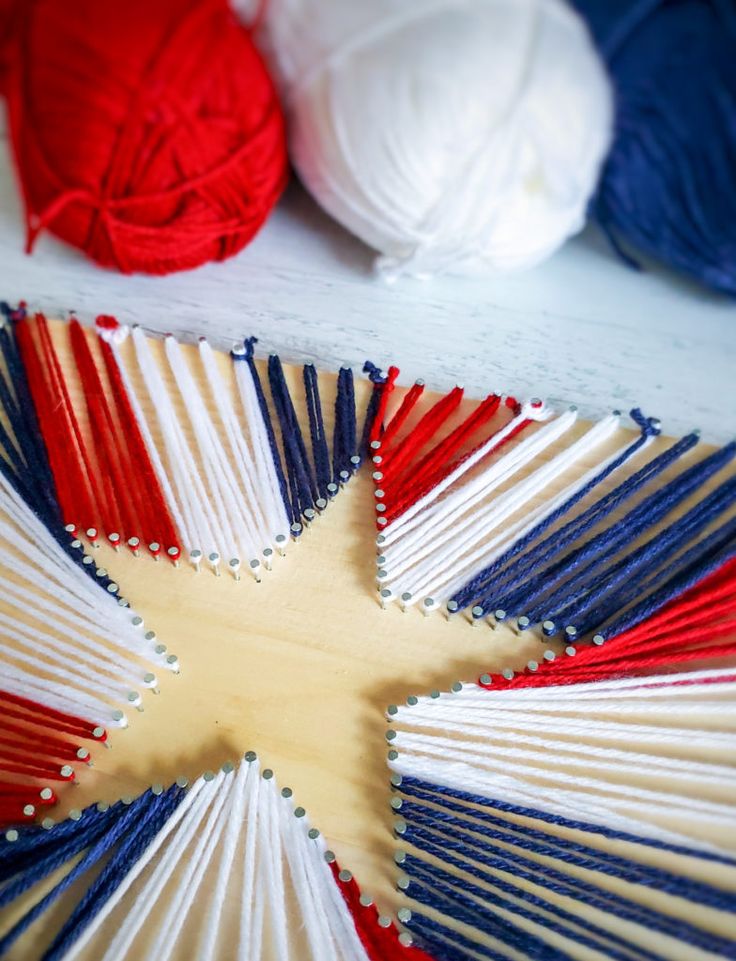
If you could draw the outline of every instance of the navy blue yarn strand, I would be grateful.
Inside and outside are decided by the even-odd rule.
[[[335,423],[333,435],[333,482],[338,485],[347,481],[356,468],[351,458],[358,455],[356,444],[357,423],[353,373],[350,368],[342,367],[338,374],[337,388],[335,404]]]
[[[37,483],[39,498],[46,506],[39,512],[50,515],[51,520],[61,525],[62,519],[57,497],[55,484],[49,462],[45,443],[41,432],[24,365],[16,341],[7,327],[0,327],[0,348],[7,371],[15,393],[15,400],[11,422],[18,442],[30,470]],[[0,306],[10,319],[25,315],[24,311],[13,311],[5,304]]]
[[[331,467],[329,449],[325,429],[319,387],[319,378],[315,367],[311,364],[306,364],[303,369],[303,374],[312,448],[312,452],[317,489],[320,497],[326,501],[329,497],[328,485],[331,481]]]
[[[454,597],[461,607],[467,607],[471,602],[488,604],[488,597],[480,593],[493,587],[495,594],[503,591],[512,592],[532,572],[589,531],[595,524],[614,511],[697,444],[700,435],[693,432],[679,440],[666,451],[654,458],[620,484],[558,530],[553,532],[526,554],[518,558],[494,581],[495,571],[487,579],[480,575],[475,578]]]
[[[602,825],[557,815],[534,808],[513,804],[496,799],[463,791],[410,776],[403,776],[401,784],[402,793],[412,794],[422,790],[428,795],[440,795],[445,799],[444,804],[449,799],[496,810],[500,812],[531,819],[554,825],[601,836],[611,840],[623,841],[702,860],[736,867],[736,858],[728,855],[642,836],[627,832],[608,828]]]
[[[417,944],[429,953],[435,961],[476,961],[478,956],[487,961],[508,961],[508,955],[471,940],[455,930],[447,927],[426,915],[413,911],[411,917],[406,923],[416,937]]]
[[[103,836],[113,819],[109,819],[106,823],[90,822],[86,831],[69,837],[61,843],[46,851],[43,856],[29,859],[22,870],[17,870],[0,891],[0,909],[11,903],[27,890]]]
[[[32,866],[38,865],[40,861],[74,838],[82,835],[86,838],[92,837],[95,831],[105,831],[107,825],[115,816],[114,806],[101,813],[94,805],[83,810],[79,820],[68,819],[56,824],[48,830],[36,825],[25,826],[15,841],[9,842],[4,837],[0,837],[0,894],[3,891],[9,880]]]
[[[41,916],[52,903],[80,877],[110,851],[131,825],[139,819],[147,817],[153,796],[149,790],[128,806],[124,806],[123,811],[107,831],[88,848],[83,856],[71,869],[58,884],[30,908],[19,920],[0,940],[0,958],[37,918]]]
[[[707,527],[736,500],[736,479],[732,478],[722,484],[677,520],[658,532],[643,544],[619,560],[613,569],[594,575],[591,581],[583,582],[569,600],[558,601],[559,606],[555,610],[551,606],[537,615],[538,619],[549,619],[558,624],[578,626],[580,619],[619,586],[630,587],[655,572],[663,560],[667,560],[690,542]]]
[[[377,415],[381,397],[380,386],[386,382],[387,377],[378,366],[367,360],[363,367],[363,372],[367,374],[373,386],[367,407],[363,427],[360,446],[358,453],[362,458],[369,456],[368,441],[371,429]]]
[[[402,866],[410,878],[409,893],[412,898],[457,921],[484,934],[495,938],[533,961],[569,961],[570,955],[554,947],[545,940],[522,929],[490,910],[488,903],[488,892],[464,879],[460,880],[441,868],[408,854]],[[495,895],[493,900],[494,906],[502,908],[534,922],[539,920],[536,914]],[[463,885],[459,891],[457,885]]]
[[[736,949],[736,942],[713,935],[691,924],[686,920],[659,912],[602,888],[596,884],[505,849],[494,843],[492,839],[499,834],[476,824],[466,825],[463,820],[452,815],[431,811],[416,819],[426,827],[408,825],[402,840],[429,854],[482,878],[482,872],[473,865],[481,864],[492,870],[505,872],[562,896],[578,900],[606,914],[610,914],[709,951],[731,953]],[[622,948],[635,951],[640,958],[650,961],[662,961],[662,956],[631,944],[627,939],[580,919],[560,907],[555,910],[560,920],[579,925],[591,934],[608,939]],[[522,897],[545,910],[552,910],[552,904],[494,876],[487,881],[497,886],[507,893]],[[485,848],[495,849],[490,853],[475,840],[463,839],[469,831],[482,834]],[[450,852],[471,862],[469,866],[454,858]],[[443,831],[437,827],[437,821],[448,827]],[[416,813],[413,809],[407,809],[410,817]],[[609,957],[614,957],[613,949],[608,948]],[[441,835],[438,843],[434,834]]]
[[[715,554],[696,564],[692,565],[684,572],[674,577],[661,588],[638,604],[626,611],[619,617],[604,624],[599,630],[603,637],[610,638],[636,626],[649,618],[671,600],[682,595],[708,576],[714,573],[726,563],[736,557],[736,545],[731,538],[725,546]]]
[[[272,354],[268,360],[268,372],[272,398],[280,426],[287,473],[294,511],[298,517],[302,516],[305,510],[313,508],[319,495],[313,475],[304,441],[280,360],[277,356]]]
[[[527,614],[527,610],[535,610],[535,605],[554,592],[558,594],[567,589],[573,590],[580,581],[598,566],[605,564],[611,555],[633,541],[661,520],[736,456],[736,442],[732,442],[682,472],[662,489],[650,495],[622,518],[592,537],[521,586],[515,593],[501,600],[499,606],[510,613]],[[561,580],[565,582],[562,587],[554,588]],[[580,566],[589,561],[593,562],[585,567]]]
[[[608,942],[605,946],[606,955],[615,961],[631,961],[632,953],[638,961],[667,961],[662,955],[640,948],[622,937],[576,915],[553,902],[489,872],[495,870],[511,874],[564,897],[579,901],[584,894],[586,904],[605,913],[617,908],[622,912],[616,915],[639,924],[647,924],[651,912],[637,910],[638,906],[624,899],[596,897],[597,889],[592,885],[567,883],[567,879],[559,871],[554,882],[543,880],[545,874],[553,874],[549,869],[529,859],[504,858],[490,856],[477,844],[463,843],[457,836],[448,837],[446,833],[415,828],[408,830],[402,839],[422,852],[471,875],[512,897],[522,899],[525,904],[554,914],[556,920],[552,923],[543,915],[530,910],[519,914],[584,946],[597,950],[603,949],[600,941]],[[497,894],[487,892],[485,897],[490,906],[497,903]],[[666,927],[680,931],[676,922],[655,929],[672,934]],[[530,865],[531,871],[520,868],[518,862],[522,860]],[[433,839],[433,834],[439,835],[440,843]],[[490,869],[480,868],[479,863]],[[584,934],[574,929],[579,927]]]
[[[10,430],[0,423],[0,444],[5,452],[8,467],[14,477],[16,490],[44,521],[46,526],[61,525],[61,518],[48,463],[42,463],[40,458],[45,459],[45,447],[39,454],[30,435],[27,420],[17,403],[0,370],[0,406]],[[11,377],[22,377],[22,369],[18,371],[12,344],[6,329],[0,327],[0,354]]]
[[[471,809],[446,798],[415,787],[405,796],[413,799],[402,804],[402,819],[409,821],[414,814],[416,804],[421,805],[419,819],[426,818],[430,824],[433,816],[457,824],[464,830],[470,830],[507,845],[567,864],[645,886],[719,910],[731,912],[736,910],[736,894],[667,870],[645,864],[495,815],[486,810]],[[511,853],[504,848],[503,855],[511,858]],[[538,871],[537,862],[529,862]]]
[[[639,598],[646,603],[649,617],[666,602],[684,592],[675,586],[682,583],[689,587],[692,574],[697,572],[699,581],[701,569],[710,572],[720,566],[722,553],[732,544],[736,535],[736,518],[733,518],[724,525],[673,559],[642,584],[625,585],[612,596],[606,596],[600,605],[587,613],[581,622],[575,621],[578,635],[583,636],[599,632],[602,626]],[[655,591],[662,591],[663,601],[655,598]]]
[[[585,485],[513,544],[496,560],[473,577],[454,598],[460,604],[459,598],[463,597],[463,606],[467,606],[473,599],[465,600],[467,593],[479,590],[483,585],[494,578],[506,565],[546,532],[612,474],[638,452],[650,438],[660,433],[659,421],[655,418],[646,418],[639,409],[631,409],[630,415],[640,428],[640,436],[616,458],[608,464]]]
[[[153,796],[148,810],[144,816],[135,822],[129,834],[123,837],[117,849],[75,907],[43,956],[41,961],[60,961],[104,906],[134,865],[142,856],[152,841],[174,812],[185,796],[186,791],[175,784],[159,796]]]
[[[251,337],[243,340],[245,355],[233,354],[231,355],[234,362],[245,361],[248,365],[262,418],[266,432],[279,488],[284,506],[290,523],[295,522],[296,518],[289,495],[284,469],[267,401],[254,356],[254,347],[257,342],[257,337]]]

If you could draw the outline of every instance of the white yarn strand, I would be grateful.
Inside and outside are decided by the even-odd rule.
[[[269,527],[275,539],[281,535],[287,543],[289,534],[289,522],[284,505],[266,429],[252,377],[247,364],[241,360],[235,360],[234,365],[236,381],[246,424],[250,435],[257,482],[257,488],[260,492]]]
[[[227,438],[239,484],[239,497],[242,503],[247,506],[248,519],[253,528],[251,539],[260,545],[260,552],[271,544],[273,535],[269,532],[267,523],[258,494],[258,482],[254,474],[253,458],[247,444],[244,432],[238,421],[224,382],[219,370],[211,347],[205,339],[199,338],[199,356],[222,424]]]
[[[221,537],[218,521],[209,505],[208,494],[194,457],[188,444],[161,373],[153,357],[147,339],[140,328],[133,327],[132,334],[138,366],[158,421],[169,467],[169,472],[181,505],[184,523],[182,527],[186,547],[189,552],[196,549],[207,553],[221,550]]]
[[[65,961],[72,961],[86,948],[104,940],[107,924],[116,908],[124,904],[125,915],[97,954],[103,961],[166,961],[176,953],[176,946],[191,935],[198,944],[196,955],[202,961],[214,961],[225,953],[242,961],[259,959],[267,943],[276,961],[290,961],[297,956],[304,961],[368,961],[346,904],[325,861],[325,844],[320,835],[309,837],[306,817],[296,817],[286,792],[280,792],[270,772],[262,771],[256,757],[247,755],[235,773],[229,764],[221,771],[198,779],[82,935],[65,956]],[[195,899],[207,898],[207,919],[203,928],[195,932],[189,920]],[[238,935],[227,947],[221,942],[225,913],[239,920]],[[154,923],[152,914],[156,904],[161,906]]]
[[[657,839],[718,851],[719,846],[700,836],[699,828],[719,829],[720,838],[736,813],[732,802],[736,773],[727,749],[736,727],[733,681],[721,682],[725,671],[717,669],[547,687],[484,691],[473,684],[439,698],[420,697],[415,705],[393,707],[390,722],[396,733],[391,742],[398,754],[389,766],[398,773],[534,809],[543,791],[545,810],[565,816],[572,810],[581,819]],[[656,750],[663,742],[673,746],[662,754]],[[692,835],[683,833],[683,824],[693,825]],[[542,733],[554,731],[554,744]]]
[[[393,553],[388,550],[384,567],[389,575],[387,586],[396,588],[394,579],[406,575],[397,590],[409,591],[416,600],[430,594],[436,599],[446,598],[441,586],[451,579],[462,584],[465,578],[474,572],[480,559],[486,557],[490,548],[502,542],[504,549],[517,538],[503,530],[490,542],[485,538],[545,489],[547,485],[583,457],[587,457],[596,446],[610,439],[618,427],[619,417],[612,415],[592,427],[585,435],[509,490],[497,496],[491,504],[483,503],[481,497],[471,499],[467,506],[474,509],[463,520],[460,509],[449,516],[449,521],[440,524],[443,533],[437,534],[435,525],[430,523],[429,529],[416,532],[411,545],[413,552],[407,556],[406,551],[397,569],[393,568]],[[544,505],[532,514],[536,520],[550,510],[549,506]],[[521,531],[528,529],[528,515],[520,521]],[[472,546],[479,541],[483,542],[480,548],[470,554]]]

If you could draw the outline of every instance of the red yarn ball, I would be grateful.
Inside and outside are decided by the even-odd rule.
[[[99,264],[130,272],[162,274],[233,256],[253,237],[276,202],[286,182],[288,169],[283,119],[274,86],[248,32],[240,26],[224,0],[25,0],[8,81],[9,114],[17,165],[25,199],[29,250],[44,227],[83,250]]]

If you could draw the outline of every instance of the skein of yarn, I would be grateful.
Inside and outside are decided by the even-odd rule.
[[[267,39],[275,73],[283,85],[292,160],[301,178],[323,207],[350,230],[381,253],[376,266],[388,280],[402,273],[422,275],[445,271],[511,270],[537,264],[580,228],[610,139],[611,105],[609,85],[582,19],[561,0],[378,0],[271,0],[266,13]]]
[[[726,0],[574,0],[579,10],[587,17],[611,74],[616,94],[616,135],[593,208],[598,220],[616,245],[648,255],[716,290],[736,295],[736,3]]]
[[[225,0],[76,0],[72,10],[64,0],[30,0],[22,5],[7,86],[11,132],[26,209],[29,250],[44,227],[83,250],[97,263],[127,272],[166,273],[233,256],[254,236],[277,200],[286,181],[288,168],[282,115],[274,86],[248,32],[238,23]]]

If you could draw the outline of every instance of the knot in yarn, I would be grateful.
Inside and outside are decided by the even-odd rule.
[[[582,19],[561,0],[412,0],[271,0],[266,17],[271,61],[283,87],[293,162],[305,184],[324,208],[351,231],[381,253],[376,266],[388,280],[406,272],[420,276],[445,271],[459,272],[524,268],[541,261],[581,227],[609,141],[612,111],[609,84]]]
[[[229,257],[243,247],[258,230],[280,194],[288,175],[282,115],[273,84],[248,32],[237,23],[225,0],[77,0],[71,8],[64,0],[34,0],[23,5],[7,83],[12,138],[26,206],[29,250],[44,227],[86,252],[96,262],[125,271],[162,274]]]

